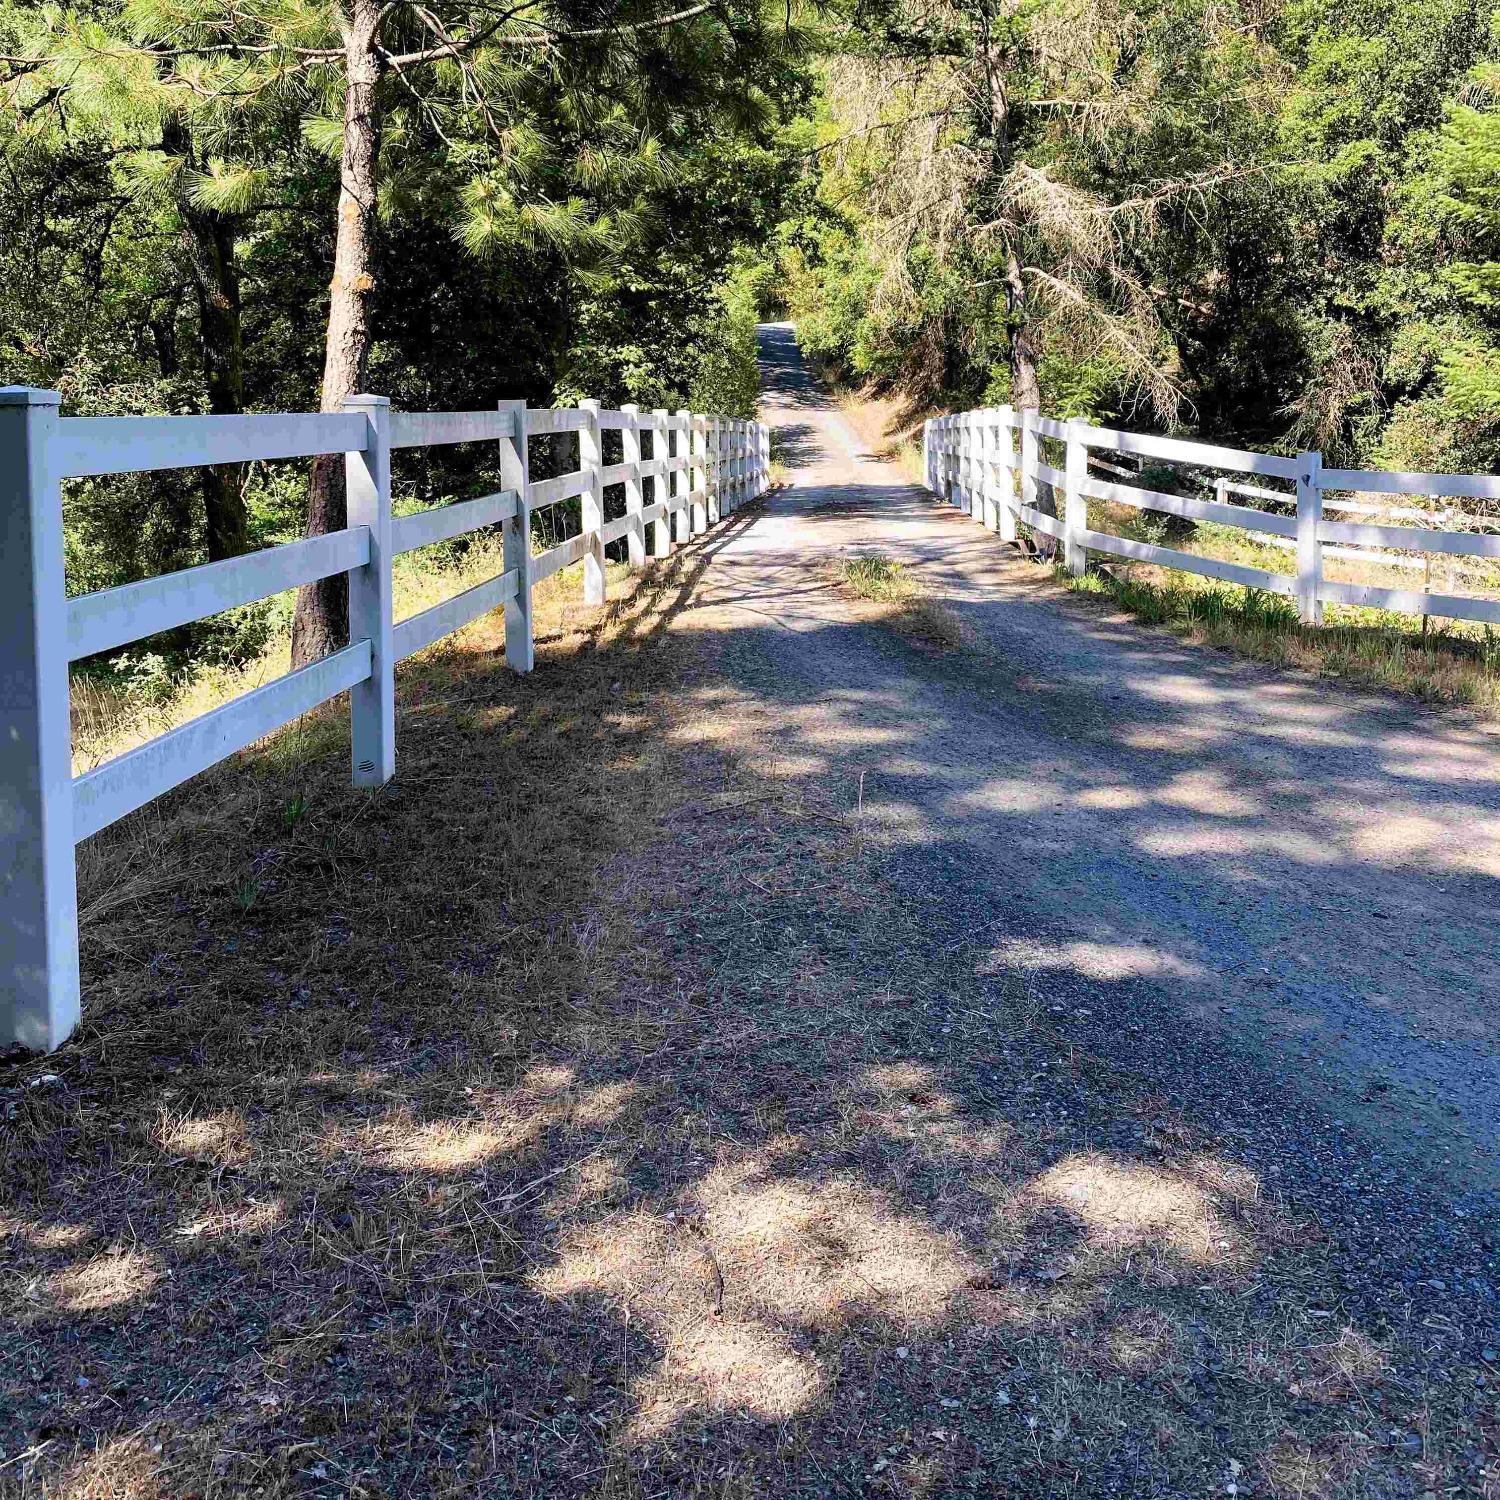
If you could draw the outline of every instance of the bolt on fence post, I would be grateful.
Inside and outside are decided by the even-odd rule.
[[[653,409],[652,416],[653,462],[658,468],[653,481],[653,503],[665,506],[670,502],[672,484],[669,454],[670,443],[669,428],[670,416],[666,409]],[[672,517],[669,511],[664,510],[662,515],[653,525],[652,556],[657,559],[667,558],[670,554]]]
[[[584,556],[583,591],[585,604],[602,605],[606,599],[605,559],[600,533],[603,525],[603,494],[600,471],[602,466],[601,435],[598,416],[598,400],[586,399],[577,403],[587,419],[579,434],[579,466],[589,478],[581,497],[581,529],[587,539]]]
[[[1064,517],[1066,566],[1073,576],[1084,577],[1087,567],[1087,550],[1082,536],[1087,529],[1087,506],[1084,491],[1087,475],[1087,449],[1082,436],[1086,424],[1081,418],[1071,418],[1067,424]]]
[[[676,447],[674,469],[678,507],[674,513],[674,539],[679,544],[687,543],[692,536],[690,495],[692,484],[690,461],[692,414],[688,409],[678,409],[675,416]]]
[[[998,533],[1001,540],[1013,544],[1017,541],[1015,506],[1017,496],[1016,484],[1015,412],[1010,404],[999,407],[997,436],[999,444],[999,498]]]
[[[347,525],[367,527],[371,539],[368,563],[347,573],[350,642],[368,638],[371,649],[371,675],[350,690],[352,779],[355,786],[374,787],[386,784],[395,775],[394,626],[391,532],[390,403],[385,396],[354,394],[345,399],[343,410],[366,418],[366,448],[345,453]]]
[[[627,534],[628,562],[632,570],[643,568],[645,561],[645,547],[644,526],[639,517],[644,505],[641,471],[641,443],[640,410],[637,404],[626,404],[621,407],[625,419],[621,429],[623,450],[622,461],[628,468],[625,484],[626,513],[636,518]]]
[[[56,392],[22,387],[0,387],[0,650],[3,654],[3,687],[0,691],[0,1046],[18,1045],[41,1052],[57,1048],[75,1028],[81,1015],[69,709],[69,656],[60,480],[52,468],[51,447],[58,428],[60,396]]]
[[[1321,454],[1317,452],[1301,452],[1297,459],[1296,536],[1297,550],[1297,597],[1299,617],[1303,624],[1318,625],[1322,623],[1323,607],[1318,595],[1323,579],[1322,544],[1318,535],[1322,515]]]
[[[503,526],[503,570],[516,576],[516,593],[504,606],[506,661],[518,673],[530,672],[534,666],[534,639],[531,588],[531,510],[529,498],[529,447],[527,406],[524,399],[498,402],[499,410],[512,414],[512,433],[499,441],[501,487],[516,494],[516,512]]]

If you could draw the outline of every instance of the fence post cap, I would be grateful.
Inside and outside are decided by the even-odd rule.
[[[599,410],[600,404],[598,400],[594,398],[584,398],[579,400],[577,404],[580,409],[595,411]]]
[[[369,407],[389,407],[391,403],[390,397],[365,393],[357,393],[347,396],[344,400],[344,406]]]
[[[0,406],[59,406],[61,399],[59,392],[42,388],[36,388],[21,386],[2,386],[0,390]]]
[[[628,413],[635,414],[639,414],[641,409],[637,403],[630,402],[626,403],[622,403],[621,410]]]

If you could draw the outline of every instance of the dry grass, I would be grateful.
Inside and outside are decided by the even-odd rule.
[[[919,645],[954,651],[966,643],[960,618],[940,600],[927,595],[918,577],[904,564],[880,554],[863,553],[841,560],[837,572],[838,583],[847,597],[876,606],[866,614]]]
[[[336,705],[92,840],[83,850],[85,1024],[57,1056],[0,1072],[0,1495],[64,1497],[842,1495],[1220,1493],[1233,1475],[1265,1495],[1379,1495],[1460,1487],[1459,1388],[1413,1381],[1399,1323],[1372,1327],[1340,1309],[1341,1264],[1329,1242],[1139,1081],[1056,1030],[1049,975],[1020,968],[950,896],[897,888],[821,786],[754,741],[687,614],[713,536],[676,556],[605,613],[580,609],[560,590],[540,624],[537,672],[521,680],[504,671],[498,622],[485,620],[400,671],[399,779],[376,795],[347,787],[345,719]],[[1389,1431],[1421,1433],[1419,1454],[1391,1447]]]
[[[1328,605],[1323,626],[1302,627],[1288,599],[1156,568],[1108,565],[1077,579],[1058,569],[1056,577],[1076,593],[1105,600],[1147,623],[1166,627],[1193,643],[1436,704],[1463,706],[1490,720],[1500,716],[1500,633],[1438,630],[1425,633],[1404,617],[1384,615],[1384,623],[1362,623],[1371,611],[1347,611]]]

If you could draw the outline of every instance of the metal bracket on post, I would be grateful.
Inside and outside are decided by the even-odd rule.
[[[1322,624],[1323,608],[1318,595],[1323,579],[1322,544],[1318,535],[1322,516],[1321,454],[1317,452],[1301,452],[1297,461],[1296,534],[1297,578],[1296,584],[1299,618],[1303,624],[1318,625]]]
[[[371,675],[350,690],[352,779],[355,786],[377,787],[388,783],[395,773],[394,617],[391,536],[390,401],[385,396],[355,394],[345,399],[344,411],[366,417],[366,448],[344,454],[348,525],[367,527],[370,537],[369,562],[348,572],[350,642],[368,638],[371,648]]]
[[[0,694],[0,1047],[15,1045],[42,1052],[56,1048],[74,1031],[81,1013],[69,703],[69,656],[60,480],[53,468],[53,440],[58,429],[60,396],[56,392],[20,387],[0,388],[0,650],[3,654]]]
[[[997,434],[1000,472],[999,476],[998,535],[1002,541],[1014,544],[1017,539],[1015,504],[1017,497],[1016,472],[1015,413],[1010,404],[999,407]]]
[[[1086,424],[1080,418],[1072,418],[1067,425],[1065,480],[1064,527],[1065,535],[1065,563],[1072,576],[1083,577],[1087,569],[1087,551],[1081,536],[1087,529],[1087,507],[1084,489],[1087,473],[1087,449],[1081,434]]]
[[[499,441],[501,487],[516,494],[516,513],[503,527],[503,568],[516,576],[516,592],[504,606],[506,660],[511,669],[522,674],[534,668],[534,639],[530,572],[531,550],[531,513],[529,497],[529,444],[527,407],[524,400],[498,402],[499,410],[512,414],[512,435]]]
[[[644,526],[639,516],[643,508],[643,484],[641,474],[641,431],[639,406],[634,404],[624,404],[621,409],[625,419],[622,425],[622,461],[628,468],[625,484],[626,514],[636,518],[627,535],[628,561],[631,570],[638,570],[645,565],[645,549]]]
[[[588,477],[588,484],[581,496],[581,529],[587,539],[583,562],[583,597],[586,605],[602,605],[606,600],[606,580],[604,554],[601,533],[603,525],[602,453],[598,400],[586,399],[577,403],[587,419],[579,434],[579,467]]]

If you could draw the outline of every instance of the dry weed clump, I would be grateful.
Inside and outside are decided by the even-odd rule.
[[[870,615],[919,645],[946,650],[956,650],[966,642],[960,618],[941,601],[930,597],[908,567],[881,554],[859,554],[840,562],[837,581],[848,597],[878,606]]]

